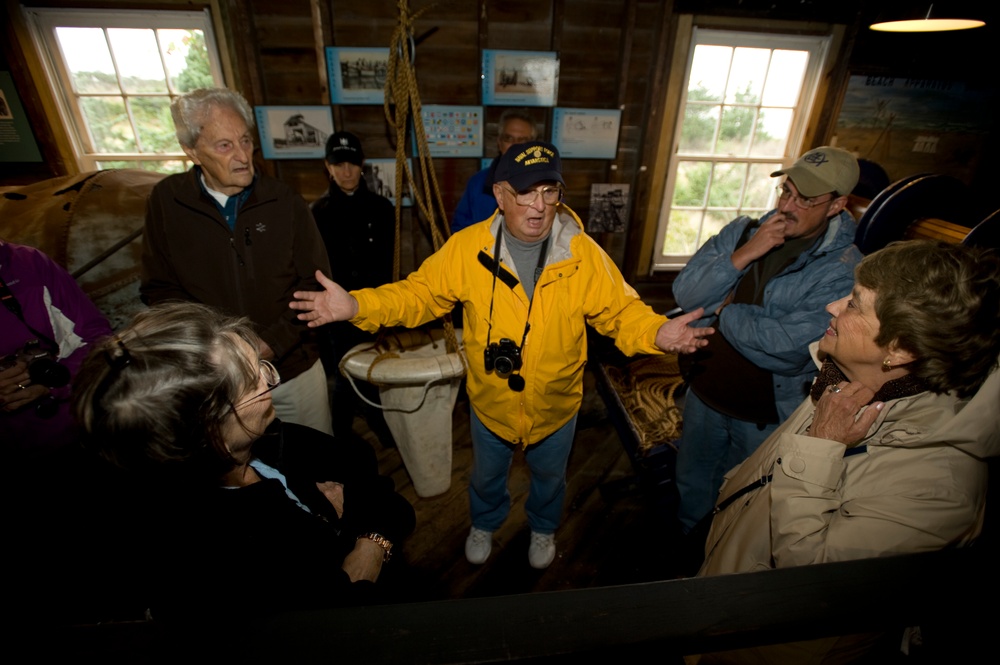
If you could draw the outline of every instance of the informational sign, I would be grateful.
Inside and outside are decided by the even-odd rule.
[[[11,76],[8,71],[0,71],[0,161],[7,162],[42,162],[41,154],[30,127],[26,114],[22,106]]]
[[[552,142],[559,150],[562,158],[614,159],[616,156],[621,117],[621,110],[597,109],[577,109],[555,108],[553,114],[553,123]]]
[[[484,105],[529,106],[552,106],[556,104],[559,70],[559,60],[556,52],[492,50],[484,50],[482,56],[482,71],[483,101]]]
[[[422,117],[429,153],[433,157],[481,157],[483,153],[483,108],[478,106],[423,105],[422,110]]]
[[[334,132],[332,113],[329,106],[255,106],[255,112],[263,156],[267,159],[297,159],[324,158],[326,140]]]
[[[383,104],[384,96],[384,88],[388,70],[389,50],[384,47],[326,47],[326,54],[330,94],[332,104]]]

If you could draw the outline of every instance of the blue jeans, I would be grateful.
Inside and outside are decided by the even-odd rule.
[[[507,486],[509,471],[516,445],[499,438],[484,426],[475,413],[474,409],[470,409],[470,430],[473,447],[473,465],[469,488],[471,520],[475,528],[491,532],[497,530],[507,518],[510,508],[510,494]],[[566,485],[566,468],[575,433],[577,413],[565,425],[538,443],[527,447],[525,457],[530,473],[529,495],[525,507],[531,531],[551,535],[560,524]]]
[[[760,429],[757,424],[726,416],[708,406],[689,390],[686,395],[683,416],[683,433],[678,445],[676,469],[676,483],[679,495],[678,518],[684,531],[688,532],[704,517],[714,509],[724,475],[731,469],[749,457],[779,425],[769,424]]]

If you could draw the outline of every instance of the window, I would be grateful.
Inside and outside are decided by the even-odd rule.
[[[712,236],[738,215],[756,216],[772,208],[777,196],[769,174],[794,160],[800,151],[803,132],[829,38],[694,29],[682,99],[669,166],[665,194],[659,220],[654,269],[678,269]]]
[[[165,172],[184,171],[190,164],[177,141],[169,108],[172,98],[196,88],[224,85],[208,12],[66,10],[28,9],[28,13],[64,123],[70,128],[79,165],[83,171],[114,168],[137,168]]]

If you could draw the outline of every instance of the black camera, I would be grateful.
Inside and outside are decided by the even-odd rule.
[[[26,363],[31,383],[45,386],[49,388],[58,388],[67,385],[71,378],[69,370],[53,358],[52,354],[42,349],[38,340],[30,340],[17,352],[0,358],[0,371],[11,368],[18,362]]]
[[[486,372],[495,371],[500,378],[505,378],[515,371],[519,370],[522,366],[521,349],[512,339],[502,338],[497,342],[491,343],[484,351],[484,361]]]

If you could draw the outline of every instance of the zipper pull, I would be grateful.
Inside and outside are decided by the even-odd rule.
[[[245,265],[243,259],[238,251],[235,246],[235,240],[231,235],[230,240],[230,246],[234,253],[237,257],[239,264],[242,268]]]
[[[251,240],[249,228],[245,228],[244,232],[245,244],[247,246],[251,246],[252,244],[252,240]]]

